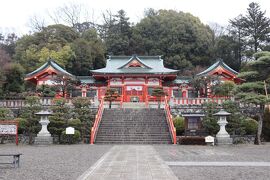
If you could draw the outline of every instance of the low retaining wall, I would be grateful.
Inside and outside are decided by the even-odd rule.
[[[237,135],[231,135],[231,137],[233,140],[233,144],[254,144],[255,139],[255,135],[243,135],[245,136]],[[179,143],[180,138],[187,137],[200,137],[198,136],[177,136],[177,141],[178,145]]]
[[[231,135],[231,138],[233,138],[233,144],[253,144],[255,140],[255,135],[246,135],[242,136],[238,135]]]

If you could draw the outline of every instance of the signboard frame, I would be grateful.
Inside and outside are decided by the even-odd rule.
[[[18,145],[18,132],[19,122],[14,120],[13,121],[7,120],[1,120],[0,123],[0,125],[15,125],[16,127],[16,134],[10,134],[8,133],[4,134],[0,134],[0,136],[5,135],[15,135],[16,137],[16,145]]]

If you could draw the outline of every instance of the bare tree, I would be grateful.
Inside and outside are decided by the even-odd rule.
[[[81,22],[82,18],[82,17],[86,11],[82,6],[81,4],[76,4],[71,2],[67,4],[65,4],[61,7],[57,8],[55,11],[51,12],[48,13],[51,19],[57,24],[61,23],[62,22],[65,24],[69,25],[67,26],[75,27],[75,25]]]
[[[34,31],[40,31],[44,29],[45,26],[46,28],[46,24],[45,19],[40,17],[41,16],[33,15],[34,16],[30,17],[28,24],[29,27]]]
[[[217,23],[210,23],[209,26],[210,28],[213,32],[215,36],[215,37],[219,37],[225,35],[226,33],[226,28],[225,28],[219,24]]]

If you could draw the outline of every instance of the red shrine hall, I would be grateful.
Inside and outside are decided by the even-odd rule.
[[[120,96],[120,100],[123,102],[144,102],[156,99],[152,95],[153,88],[162,86],[167,95],[171,100],[176,98],[187,99],[193,98],[211,97],[211,92],[207,92],[207,94],[202,94],[203,91],[195,92],[194,89],[190,83],[190,78],[188,77],[184,78],[177,75],[181,72],[177,70],[169,69],[164,66],[162,56],[140,56],[134,55],[132,56],[109,56],[106,63],[106,67],[94,70],[90,70],[89,76],[75,76],[66,71],[58,64],[54,60],[50,59],[40,67],[34,71],[26,75],[25,80],[32,82],[37,85],[53,85],[56,83],[53,79],[55,76],[60,75],[64,78],[71,78],[79,80],[80,84],[72,92],[69,97],[74,97],[78,96],[95,98],[99,100],[104,96],[107,88],[113,88],[117,90]],[[221,60],[218,61],[196,76],[199,77],[218,76],[221,81],[232,81],[239,84],[242,80],[236,77],[238,73],[227,65]],[[212,82],[209,82],[210,87]]]

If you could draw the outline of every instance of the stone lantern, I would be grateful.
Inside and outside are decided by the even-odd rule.
[[[42,126],[42,128],[35,139],[35,144],[43,144],[41,145],[52,144],[53,142],[53,138],[50,133],[47,129],[47,127],[50,122],[48,119],[48,116],[52,114],[50,111],[46,110],[42,110],[39,112],[35,114],[41,117],[41,118],[39,122]]]
[[[225,127],[228,123],[226,119],[231,113],[229,113],[222,109],[223,110],[221,110],[217,113],[214,114],[214,116],[218,116],[219,119],[218,122],[217,122],[220,127],[220,129],[216,136],[217,142],[218,145],[231,144],[232,144],[232,138],[230,138],[230,136],[226,130]]]

